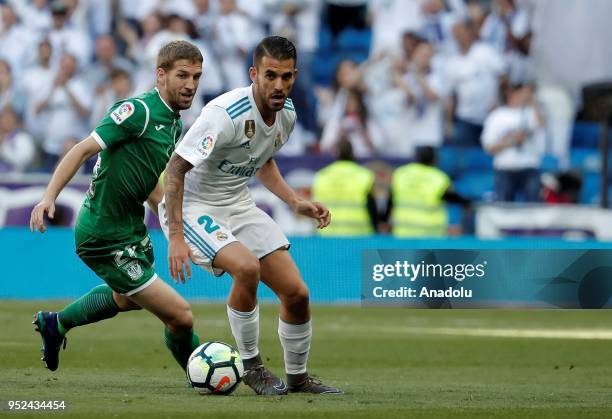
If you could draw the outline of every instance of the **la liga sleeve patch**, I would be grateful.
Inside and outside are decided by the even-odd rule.
[[[197,148],[197,151],[205,158],[209,156],[212,151],[214,147],[215,141],[212,135],[209,134],[204,136],[204,137],[200,142]]]
[[[121,104],[114,110],[110,114],[111,119],[118,125],[122,124],[126,120],[132,115],[134,114],[135,108],[134,104],[128,101]]]

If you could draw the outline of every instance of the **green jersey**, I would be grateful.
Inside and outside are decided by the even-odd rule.
[[[115,103],[91,134],[102,148],[95,166],[91,183],[77,221],[77,229],[92,236],[105,239],[118,240],[141,237],[146,233],[143,204],[154,189],[182,131],[182,124],[179,113],[172,110],[156,89],[139,96]]]

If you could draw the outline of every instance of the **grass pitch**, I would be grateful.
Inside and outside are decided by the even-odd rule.
[[[51,414],[57,417],[125,418],[246,418],[255,417],[276,418],[351,417],[374,418],[597,418],[612,417],[612,314],[608,311],[417,310],[319,306],[313,308],[314,338],[308,370],[330,383],[342,387],[348,393],[343,396],[292,395],[268,398],[255,396],[244,384],[231,397],[200,396],[187,387],[184,376],[163,345],[161,323],[149,314],[142,312],[124,313],[111,320],[75,329],[69,333],[67,351],[62,351],[59,371],[52,373],[43,368],[39,351],[40,339],[31,326],[32,315],[37,309],[56,310],[63,306],[63,302],[16,302],[0,301],[0,417],[42,417]],[[198,332],[203,340],[221,340],[233,342],[223,305],[197,305],[193,306]],[[268,366],[277,373],[282,373],[282,354],[277,335],[277,308],[271,304],[261,307],[261,349]],[[7,400],[66,400],[67,408],[60,412],[16,412],[7,410]]]

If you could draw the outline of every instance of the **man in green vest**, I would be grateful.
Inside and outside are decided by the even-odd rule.
[[[315,200],[321,202],[329,209],[332,216],[332,221],[326,229],[318,229],[319,234],[327,236],[360,236],[372,234],[376,231],[377,217],[376,205],[372,193],[375,177],[374,173],[370,170],[361,166],[355,162],[351,145],[347,140],[339,143],[338,157],[337,161],[319,171],[315,176],[313,187],[313,195]]]
[[[399,167],[394,171],[391,184],[391,200],[392,204],[391,215],[393,227],[392,231],[394,236],[401,237],[446,237],[448,221],[448,216],[445,206],[445,202],[456,203],[466,207],[470,206],[470,201],[452,190],[451,180],[444,172],[435,167],[436,161],[436,155],[434,147],[422,147],[417,150],[416,162]]]

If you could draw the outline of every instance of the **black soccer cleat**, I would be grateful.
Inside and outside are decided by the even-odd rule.
[[[46,366],[49,370],[54,371],[58,368],[59,362],[59,352],[62,347],[62,345],[65,350],[67,339],[65,336],[61,335],[58,329],[57,318],[57,312],[46,312],[40,311],[34,316],[35,320],[31,323],[36,326],[34,329],[40,333],[42,340],[41,352],[43,352],[43,357],[40,359],[45,362]]]
[[[243,382],[254,390],[257,395],[286,395],[288,391],[288,388],[284,381],[275,375],[261,364],[249,369],[245,370],[242,378]]]
[[[329,386],[324,384],[319,380],[310,376],[307,372],[300,374],[288,374],[287,378],[289,385],[288,389],[290,393],[304,393],[319,394],[340,395],[345,393],[341,389]]]

